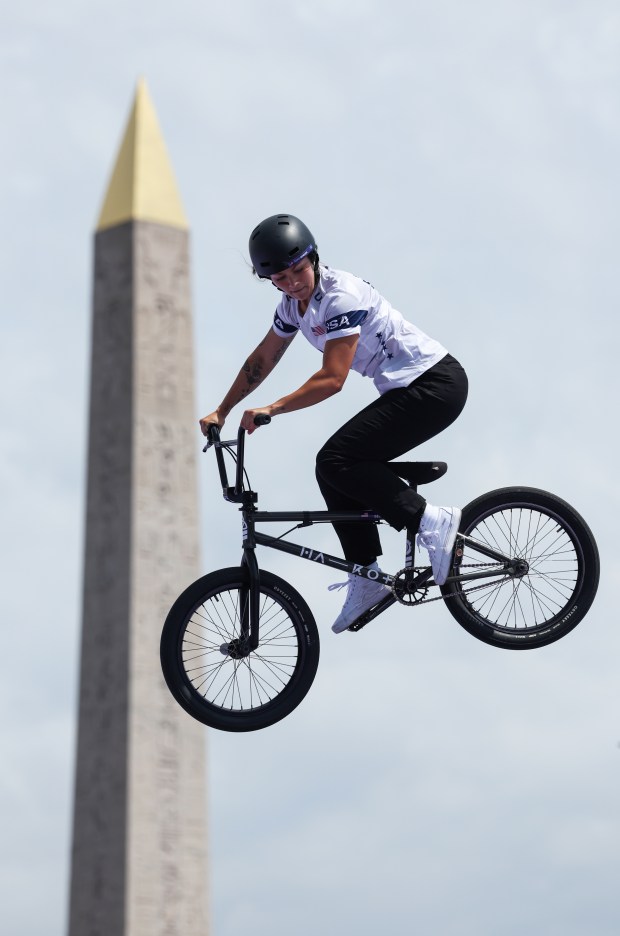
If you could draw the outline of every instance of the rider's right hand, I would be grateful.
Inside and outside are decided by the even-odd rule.
[[[225,419],[220,415],[218,411],[216,411],[204,417],[199,422],[202,434],[207,437],[208,433],[208,429],[210,425],[216,425],[220,428],[224,426]]]

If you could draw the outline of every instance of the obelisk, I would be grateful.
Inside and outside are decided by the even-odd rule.
[[[140,81],[95,233],[90,408],[81,659],[69,923],[69,936],[204,936],[208,933],[204,730],[181,710],[166,690],[159,664],[159,639],[164,619],[174,597],[200,574],[196,462],[198,444],[194,398],[188,226],[158,122],[145,83]]]

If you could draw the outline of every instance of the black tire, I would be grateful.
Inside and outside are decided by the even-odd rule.
[[[161,637],[160,654],[163,673],[170,692],[186,712],[199,721],[216,729],[235,732],[253,731],[272,725],[292,712],[307,694],[316,674],[319,660],[319,636],[314,618],[304,599],[285,581],[266,571],[260,571],[260,645],[246,657],[227,653],[228,646],[240,637],[240,608],[243,592],[247,601],[247,575],[241,567],[218,570],[197,580],[179,596],[167,616]]]
[[[581,516],[567,503],[557,496],[534,488],[512,487],[488,492],[467,505],[462,512],[460,532],[498,551],[527,561],[529,570],[523,577],[498,577],[483,585],[481,581],[447,583],[441,589],[447,608],[462,627],[479,640],[496,647],[519,650],[541,647],[564,637],[582,620],[594,601],[599,582],[599,559],[597,545],[589,528]],[[454,567],[451,574],[477,571],[467,566],[493,563],[468,542],[457,539]]]

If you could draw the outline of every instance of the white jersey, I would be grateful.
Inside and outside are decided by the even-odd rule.
[[[290,338],[299,330],[319,351],[323,351],[327,340],[352,335],[360,335],[352,365],[352,369],[364,376],[372,378],[380,395],[391,389],[406,386],[441,360],[448,352],[443,346],[409,322],[369,283],[351,274],[321,265],[319,281],[306,311],[302,316],[299,312],[297,301],[284,294],[275,312],[273,327],[276,334],[283,338]]]

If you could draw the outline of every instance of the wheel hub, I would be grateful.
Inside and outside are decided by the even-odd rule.
[[[220,651],[224,656],[228,656],[236,660],[247,657],[250,653],[249,641],[246,639],[240,638],[236,638],[228,643],[225,643],[220,646]]]
[[[524,559],[516,559],[509,569],[509,574],[514,577],[519,578],[523,577],[528,574],[530,567],[528,562]]]

